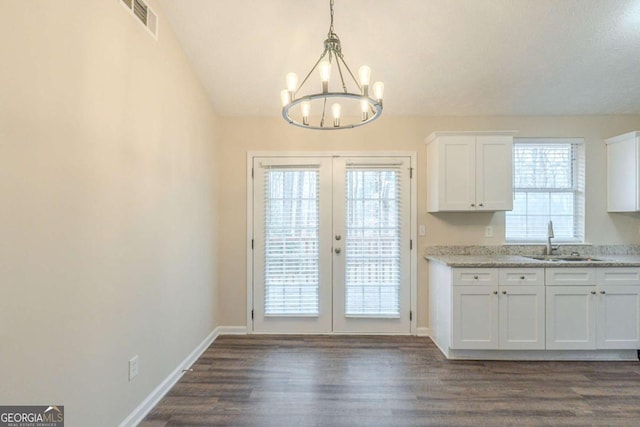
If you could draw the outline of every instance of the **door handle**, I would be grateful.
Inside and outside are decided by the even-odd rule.
[[[334,250],[336,254],[340,254],[341,253],[341,249],[340,247],[336,247]]]

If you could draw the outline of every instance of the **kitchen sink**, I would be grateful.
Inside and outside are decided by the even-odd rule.
[[[603,260],[591,257],[569,256],[565,257],[561,256],[555,256],[529,256],[525,258],[527,258],[544,261],[561,262],[594,262],[603,261]]]

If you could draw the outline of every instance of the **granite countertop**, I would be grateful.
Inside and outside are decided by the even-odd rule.
[[[425,259],[432,261],[439,262],[451,267],[486,267],[484,268],[499,267],[540,267],[544,268],[549,267],[640,267],[640,255],[592,255],[595,260],[583,261],[568,261],[536,260],[526,256],[516,255],[426,255]]]

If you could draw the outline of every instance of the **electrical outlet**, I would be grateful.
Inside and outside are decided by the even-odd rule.
[[[425,227],[424,225],[419,225],[419,233],[418,231],[419,236],[425,236],[426,232]]]
[[[485,229],[485,237],[493,237],[493,230],[492,226],[486,226]]]
[[[133,356],[129,361],[129,381],[131,381],[138,375],[139,371],[139,359],[138,355]]]

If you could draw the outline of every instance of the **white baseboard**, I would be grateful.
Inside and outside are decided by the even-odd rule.
[[[418,327],[416,331],[416,335],[420,337],[428,337],[429,335],[429,328],[425,327]]]
[[[247,327],[245,326],[218,326],[220,327],[216,328],[218,332],[218,335],[246,335],[247,333]]]
[[[216,327],[174,370],[140,403],[119,425],[119,427],[133,427],[138,425],[153,408],[179,380],[183,374],[183,370],[189,368],[206,350],[221,333],[221,327]]]
[[[637,350],[450,350],[448,354],[443,352],[448,359],[457,360],[499,360],[522,361],[554,361],[558,360],[565,361],[637,361]]]

